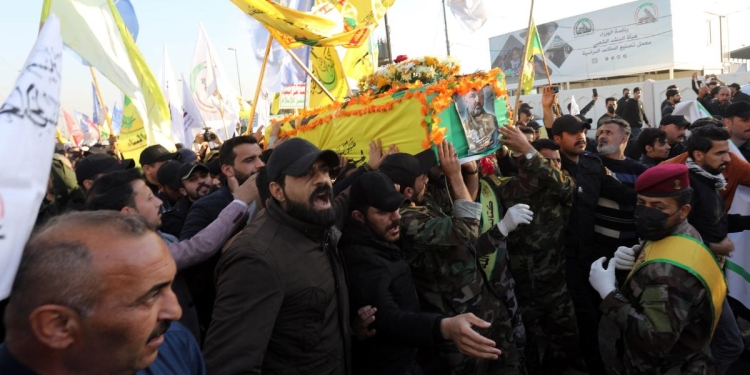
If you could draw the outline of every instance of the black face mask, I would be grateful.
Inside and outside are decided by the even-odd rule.
[[[647,207],[643,205],[638,205],[635,210],[634,215],[635,220],[636,220],[637,232],[640,238],[650,241],[658,241],[670,235],[674,228],[675,227],[667,227],[667,222],[669,218],[679,212],[679,210],[672,214],[664,213],[658,210]]]
[[[615,107],[613,106],[608,106],[607,108],[609,113],[615,113]]]

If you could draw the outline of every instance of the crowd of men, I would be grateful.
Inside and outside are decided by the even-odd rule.
[[[117,160],[107,149],[82,151],[59,148],[54,157],[47,196],[39,210],[36,230],[27,244],[4,314],[5,334],[0,350],[0,374],[52,374],[562,374],[571,369],[596,374],[607,374],[599,343],[600,318],[610,319],[622,330],[617,350],[627,374],[724,374],[745,350],[736,319],[747,310],[728,296],[722,268],[735,247],[727,234],[750,229],[750,219],[727,214],[738,185],[750,186],[750,164],[729,150],[732,141],[746,158],[750,156],[750,102],[739,100],[725,107],[723,95],[716,99],[722,115],[690,122],[682,116],[664,115],[658,127],[649,127],[636,87],[633,98],[606,98],[607,113],[597,121],[595,140],[586,135],[593,121],[582,116],[561,115],[553,91],[543,93],[544,126],[535,121],[528,105],[519,108],[518,126],[500,126],[503,146],[492,157],[462,164],[449,141],[415,155],[398,152],[397,146],[371,141],[367,163],[358,165],[300,138],[263,138],[245,135],[204,145],[199,154],[183,148],[174,153],[159,145],[147,147],[137,160]],[[679,102],[670,88],[665,109]],[[638,158],[629,157],[628,147],[638,149]]]

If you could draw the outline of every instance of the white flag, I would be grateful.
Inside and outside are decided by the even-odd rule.
[[[60,31],[59,19],[54,15],[49,15],[26,62],[5,102],[0,108],[0,148],[7,157],[0,158],[0,299],[8,298],[23,250],[35,223],[36,215],[47,190],[55,141],[55,131],[60,109],[59,99],[60,93],[63,43]]]
[[[454,15],[461,26],[471,33],[482,27],[487,20],[487,12],[483,0],[449,0],[448,5]]]
[[[713,117],[698,100],[688,100],[690,101],[679,102],[675,107],[672,114],[676,116],[681,115],[685,117],[688,121],[692,123],[701,118]]]
[[[232,135],[239,118],[239,96],[231,85],[227,83],[226,71],[220,61],[202,25],[200,25],[198,38],[196,44],[189,79],[190,89],[207,125],[219,133],[228,137]],[[228,134],[224,134],[225,127]]]
[[[172,125],[171,132],[172,137],[178,142],[185,144],[186,142],[183,121],[183,114],[181,110],[182,106],[181,103],[182,99],[179,94],[178,90],[178,86],[171,66],[171,62],[168,55],[166,46],[165,44],[163,63],[160,71],[159,78],[161,89],[169,105]]]
[[[189,88],[187,81],[183,75],[182,80],[183,88],[182,92],[183,98],[183,115],[184,137],[187,142],[192,142],[195,136],[205,125],[200,111],[194,100]]]
[[[575,102],[575,98],[572,94],[571,98],[570,109],[570,114],[574,116],[580,114],[580,110],[578,105],[576,101]]]
[[[750,308],[750,252],[750,231],[746,230],[741,232],[733,233],[729,233],[728,236],[735,245],[735,249],[732,253],[732,258],[726,258],[725,269],[729,295],[741,302],[746,308]],[[734,215],[750,216],[750,188],[739,184],[729,210],[727,214]],[[729,144],[731,152],[744,161],[745,158],[736,146],[730,140]]]

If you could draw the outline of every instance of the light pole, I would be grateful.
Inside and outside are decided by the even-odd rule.
[[[240,75],[239,68],[237,53],[237,49],[233,47],[229,47],[228,50],[234,51],[236,64],[238,80],[239,90],[240,96],[242,96],[242,92]]]

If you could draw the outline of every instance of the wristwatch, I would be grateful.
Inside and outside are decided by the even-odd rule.
[[[537,152],[535,149],[534,151],[528,152],[525,155],[525,156],[527,160],[531,160]]]

